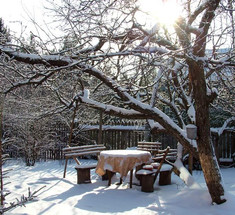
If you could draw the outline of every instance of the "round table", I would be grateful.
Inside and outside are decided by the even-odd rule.
[[[138,166],[142,164],[151,163],[152,159],[151,158],[151,153],[147,151],[135,150],[106,150],[101,152],[99,158],[98,163],[96,169],[96,173],[100,175],[101,176],[105,174],[107,170],[113,173],[117,173],[116,172],[120,173],[121,179],[122,179],[127,176],[128,172],[131,171],[130,180],[130,187],[132,187],[132,185],[133,169],[137,166]],[[111,176],[110,174],[109,181],[109,186],[111,182]]]

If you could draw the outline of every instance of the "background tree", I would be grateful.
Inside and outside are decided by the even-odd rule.
[[[34,191],[36,192],[31,192],[29,188],[28,196],[26,196],[22,195],[20,200],[16,199],[17,200],[13,202],[9,202],[9,205],[7,205],[6,196],[10,195],[10,191],[6,189],[6,185],[11,182],[10,181],[6,181],[7,175],[10,170],[3,169],[4,164],[8,158],[8,154],[4,153],[4,147],[12,141],[11,139],[7,138],[5,134],[6,134],[4,129],[3,128],[3,124],[5,112],[4,111],[5,96],[1,90],[0,95],[0,187],[1,191],[0,202],[0,214],[3,214],[13,208],[20,206],[24,206],[24,204],[28,202],[33,200],[36,196],[36,195],[43,187],[38,190]],[[11,41],[10,38],[9,31],[5,26],[2,19],[0,17],[0,45],[3,45]],[[4,83],[4,82],[1,77],[0,82],[1,80],[1,87]]]

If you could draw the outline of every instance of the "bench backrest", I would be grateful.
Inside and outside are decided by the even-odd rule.
[[[138,142],[137,149],[140,150],[149,151],[155,159],[156,160],[161,160],[161,159],[163,155],[164,150],[162,150],[162,143],[160,142],[146,142],[142,141],[144,142]],[[167,154],[166,159],[167,160],[171,162],[175,161],[177,157],[177,149],[173,149],[169,148],[169,150]]]
[[[138,142],[137,149],[140,150],[149,151],[153,156],[158,153],[158,152],[162,147],[162,143],[158,142]]]
[[[169,145],[166,149],[162,150],[161,149],[158,155],[157,153],[157,157],[159,157],[159,163],[160,163],[158,167],[156,175],[160,172],[162,166],[165,161],[170,150],[170,149]]]
[[[170,149],[166,157],[166,160],[172,162],[174,162],[177,158],[177,149]]]
[[[166,157],[165,156],[164,161],[169,162],[167,163],[171,162],[171,163],[175,161],[177,157],[177,149],[171,149],[169,146],[168,149],[169,147]],[[156,162],[160,162],[164,156],[165,154],[165,150],[160,150],[151,158]]]
[[[77,157],[85,155],[94,154],[98,154],[102,151],[106,149],[106,148],[103,144],[99,144],[97,145],[89,145],[79,146],[71,147],[67,147],[63,149],[63,153],[66,158],[73,157]]]

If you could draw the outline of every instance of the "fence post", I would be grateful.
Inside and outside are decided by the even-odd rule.
[[[191,175],[193,174],[193,157],[192,153],[189,152],[188,165],[188,169]]]
[[[215,154],[218,162],[219,164],[219,157],[220,159],[219,150],[219,137],[217,132],[216,134],[215,132],[214,137],[212,140],[214,139],[214,144]]]
[[[99,123],[99,127],[98,140],[98,144],[101,144],[102,140],[102,129],[103,119],[102,121],[103,117],[103,113],[104,112],[100,111]]]
[[[144,137],[144,141],[150,141],[150,127],[148,123],[146,122],[145,126]]]

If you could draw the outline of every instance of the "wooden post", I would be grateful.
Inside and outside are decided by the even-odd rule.
[[[66,157],[64,170],[63,178],[67,177],[66,176],[67,165],[68,159]]]
[[[99,127],[98,140],[98,144],[102,144],[102,128],[103,122],[102,117],[103,119],[103,113],[104,112],[100,111],[99,123]]]
[[[191,175],[193,174],[193,157],[192,153],[189,153],[188,164],[188,169]]]
[[[219,162],[220,154],[219,153],[220,149],[219,151],[219,136],[216,132],[214,135],[214,145],[215,153],[217,158],[218,164]]]
[[[132,188],[133,174],[133,168],[130,172],[130,188]]]
[[[150,135],[151,137],[150,132],[150,127],[148,123],[146,122],[145,126],[144,135],[144,141],[150,141]]]
[[[233,158],[233,162],[235,162],[235,132],[233,131],[231,131],[231,157]]]

